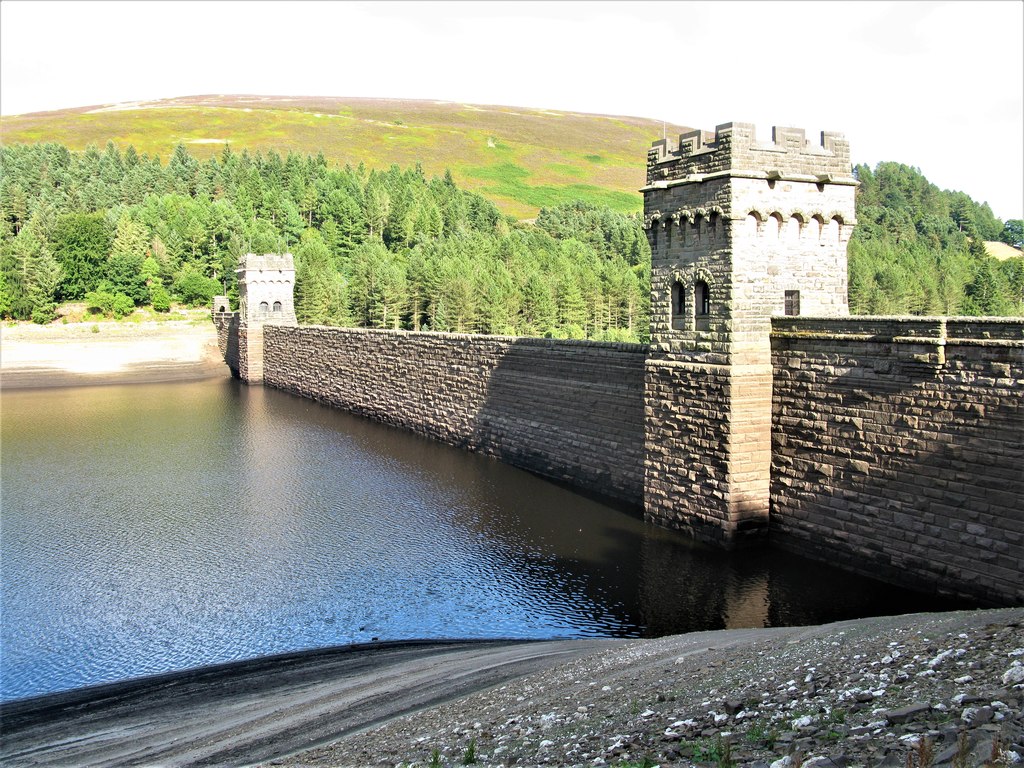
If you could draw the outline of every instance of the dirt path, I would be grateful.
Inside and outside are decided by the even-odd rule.
[[[244,765],[284,756],[325,743],[399,716],[551,667],[584,654],[613,647],[619,640],[549,642],[387,643],[276,657],[25,700],[0,707],[2,734],[0,761],[4,766]]]

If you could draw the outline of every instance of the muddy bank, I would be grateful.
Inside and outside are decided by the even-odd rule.
[[[220,355],[214,325],[191,318],[165,321],[50,324],[46,326],[22,323],[0,329],[0,386],[6,389],[179,381],[194,380],[229,375]]]

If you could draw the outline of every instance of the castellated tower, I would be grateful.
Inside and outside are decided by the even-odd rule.
[[[295,272],[292,254],[257,254],[249,253],[242,257],[236,272],[238,278],[239,306],[242,323],[263,323],[296,324],[293,300]]]
[[[661,139],[648,152],[644,206],[645,224],[652,250],[651,349],[645,373],[646,445],[645,516],[659,525],[686,530],[698,538],[730,546],[763,536],[768,524],[771,453],[771,316],[789,314],[828,316],[847,315],[847,243],[854,224],[854,189],[848,142],[838,133],[822,133],[820,146],[807,142],[801,129],[775,127],[772,144],[757,144],[753,124],[725,123],[713,135],[699,130],[681,135],[675,149]]]
[[[249,254],[243,256],[236,271],[238,279],[239,299],[238,372],[241,379],[250,384],[263,383],[263,324],[297,325],[293,300],[295,272],[292,254]]]

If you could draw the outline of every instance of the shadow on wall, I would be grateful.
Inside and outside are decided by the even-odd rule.
[[[1019,508],[1024,492],[1024,410],[1019,393],[1024,384],[1020,346],[946,340],[945,346],[884,339],[865,343],[789,341],[777,346],[773,439],[772,543],[921,590],[967,597],[988,604],[1024,604],[1024,519]]]
[[[478,450],[555,481],[565,482],[586,493],[610,497],[639,510],[643,500],[644,444],[644,364],[646,352],[645,345],[523,338],[512,339],[485,379],[486,387],[482,403],[473,420],[473,443]]]
[[[234,378],[239,378],[239,318],[237,314],[233,314],[230,323],[224,353],[224,358],[229,367]]]

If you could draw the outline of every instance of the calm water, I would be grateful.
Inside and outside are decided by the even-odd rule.
[[[5,392],[2,399],[2,457],[0,699],[8,699],[273,653],[380,639],[650,636],[698,629],[804,623],[943,606],[784,554],[763,552],[729,555],[692,545],[683,538],[515,469],[288,395],[226,379],[198,383]]]

